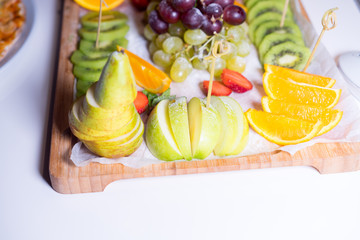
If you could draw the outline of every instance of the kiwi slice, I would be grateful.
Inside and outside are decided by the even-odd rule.
[[[88,89],[94,82],[85,80],[83,79],[77,79],[76,86],[76,96],[77,98],[81,96],[85,95],[85,94]]]
[[[266,13],[260,15],[260,16],[253,20],[251,24],[249,24],[249,27],[248,34],[251,41],[254,42],[254,37],[256,29],[262,24],[266,22],[273,21],[277,21],[280,26],[282,15],[276,12],[268,12]],[[285,20],[288,21],[292,21],[293,19],[288,15],[286,15]]]
[[[288,68],[296,69],[297,70],[302,71],[310,55],[310,51],[307,47],[298,45],[292,42],[285,42],[274,46],[264,55],[263,62],[264,64],[268,64],[280,66]]]
[[[112,41],[120,38],[124,38],[128,31],[129,31],[129,27],[126,23],[125,25],[118,26],[114,28],[109,29],[104,31],[101,31],[99,38],[99,41]],[[81,38],[91,41],[96,41],[97,31],[95,30],[90,30],[83,28],[82,27],[79,31]]]
[[[287,33],[276,33],[276,32],[268,35],[264,37],[264,38],[261,42],[258,48],[258,52],[260,57],[261,62],[266,53],[274,46],[285,42],[292,42],[300,46],[305,46],[305,44],[302,38],[302,37]]]
[[[281,2],[284,6],[285,0],[249,0],[246,2],[246,6],[249,10],[250,9],[255,6],[258,2],[270,1],[275,2]]]
[[[98,48],[95,48],[95,42],[86,40],[80,40],[79,46],[79,50],[87,56],[91,58],[96,58],[107,57],[114,51],[116,51],[118,45],[125,48],[127,47],[128,41],[126,38],[120,38],[122,39],[117,39],[113,41],[107,41],[99,42],[99,44]]]
[[[76,78],[78,79],[82,79],[93,82],[98,81],[101,75],[102,69],[94,69],[83,67],[76,65],[75,65],[73,69],[73,73]]]
[[[285,22],[282,28],[280,25],[278,21],[271,21],[269,22],[263,23],[263,24],[259,26],[255,32],[254,37],[254,42],[256,46],[260,46],[259,45],[265,36],[271,33],[289,33],[302,38],[302,34],[300,29],[299,29],[298,25],[291,21],[285,21]]]
[[[74,51],[70,59],[73,64],[79,66],[92,69],[102,69],[106,63],[108,58],[107,57],[97,58],[90,58],[82,53],[81,51],[77,50],[75,51]]]
[[[120,25],[122,25],[126,23],[128,19],[128,17],[124,14],[120,12],[116,11],[103,11],[102,14],[102,20],[100,25],[100,29],[103,30],[108,30]],[[83,27],[90,30],[96,30],[98,26],[98,19],[99,13],[97,12],[90,12],[81,17],[81,22]]]
[[[284,2],[264,1],[260,1],[257,3],[248,11],[247,16],[247,20],[249,24],[251,24],[253,20],[260,16],[261,15],[268,12],[275,12],[281,15],[284,7]],[[290,7],[287,11],[287,15],[292,18],[292,13]]]

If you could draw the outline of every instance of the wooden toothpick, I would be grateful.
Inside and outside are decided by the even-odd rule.
[[[287,11],[289,2],[289,0],[285,0],[285,4],[283,9],[282,16],[280,24],[281,29],[282,28],[284,24]]]
[[[105,1],[106,0],[100,0],[100,6],[99,10],[98,25],[97,31],[96,42],[95,47],[98,48],[98,45],[100,33],[100,28],[102,17],[102,5],[105,4],[105,5],[108,9],[108,6]]]
[[[336,21],[336,15],[334,11],[339,9],[337,7],[335,8],[330,9],[324,13],[322,20],[322,24],[323,28],[312,51],[310,56],[303,70],[303,72],[305,72],[310,64],[310,63],[317,48],[323,35],[324,35],[325,31],[330,30],[336,27],[337,22]]]

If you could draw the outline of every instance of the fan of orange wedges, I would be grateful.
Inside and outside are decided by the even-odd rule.
[[[317,75],[310,74],[290,69],[272,65],[265,65],[265,72],[263,76],[263,83],[264,89],[267,95],[262,98],[262,103],[263,111],[259,111],[254,109],[249,109],[246,113],[247,119],[254,130],[268,140],[280,145],[287,145],[301,143],[323,134],[331,130],[340,122],[343,112],[332,108],[338,103],[341,93],[341,89],[331,89],[335,83],[334,79]]]

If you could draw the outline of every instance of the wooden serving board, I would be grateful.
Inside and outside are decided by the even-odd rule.
[[[72,147],[77,141],[68,128],[68,112],[72,106],[74,86],[74,77],[72,73],[72,64],[69,60],[71,53],[75,50],[77,41],[77,32],[79,24],[79,13],[80,7],[71,0],[65,0],[64,2],[58,70],[55,85],[55,92],[51,122],[52,126],[50,149],[49,170],[52,187],[58,192],[69,194],[103,191],[108,184],[117,180],[133,178],[175,175],[252,169],[293,166],[311,166],[315,168],[321,173],[333,173],[360,170],[360,143],[337,143],[317,144],[302,150],[291,156],[288,152],[277,151],[249,156],[223,159],[193,161],[167,162],[152,165],[137,169],[126,167],[121,164],[113,164],[107,165],[92,163],[84,167],[76,167],[70,159]]]

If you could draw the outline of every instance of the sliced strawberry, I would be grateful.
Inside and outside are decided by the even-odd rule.
[[[139,114],[143,113],[146,109],[148,105],[148,99],[145,94],[140,91],[138,91],[137,94],[137,96],[134,102],[135,107]]]
[[[247,79],[240,73],[232,70],[226,69],[224,69],[221,75],[221,78],[223,82],[225,85],[226,86],[235,92],[240,93],[242,93],[252,89],[253,86],[251,82]]]
[[[213,83],[211,95],[218,96],[227,96],[231,94],[232,92],[232,90],[221,83],[217,81],[213,81]],[[205,94],[207,94],[209,87],[209,82],[211,81],[203,81],[203,87],[206,92]]]

